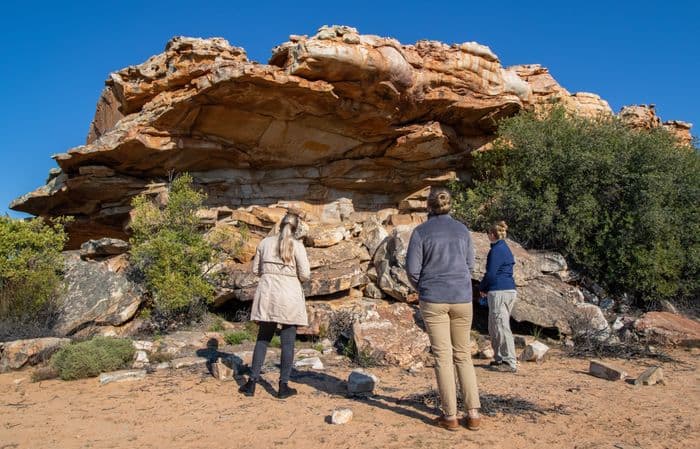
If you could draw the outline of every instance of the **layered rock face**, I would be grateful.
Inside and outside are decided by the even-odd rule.
[[[76,218],[69,230],[71,249],[88,240],[108,237],[125,239],[131,198],[140,193],[162,195],[170,175],[188,170],[208,196],[208,206],[233,208],[296,201],[325,206],[342,197],[351,200],[356,210],[373,211],[388,207],[416,207],[414,193],[429,185],[443,183],[458,176],[469,178],[470,153],[491,142],[497,120],[538,104],[560,103],[573,112],[589,116],[612,113],[607,103],[595,94],[568,92],[540,65],[524,65],[504,68],[490,48],[473,42],[449,45],[429,40],[406,46],[393,39],[359,34],[353,27],[322,27],[314,37],[290,36],[290,40],[274,48],[268,65],[249,61],[245,51],[220,38],[204,39],[177,37],[168,42],[164,52],[143,63],[111,74],[99,99],[86,144],[54,156],[60,168],[52,170],[46,185],[13,201],[11,208],[42,216],[71,215]],[[687,134],[687,123],[669,122],[666,126]]]
[[[111,74],[100,98],[86,144],[55,156],[60,169],[52,173],[46,185],[16,200],[10,207],[42,216],[73,215],[77,219],[70,230],[72,247],[90,238],[123,237],[132,196],[157,189],[173,173],[189,171],[199,186],[208,193],[209,206],[271,205],[283,201],[302,201],[323,206],[339,198],[350,198],[357,209],[374,210],[395,205],[426,185],[445,182],[468,167],[468,154],[491,140],[496,119],[518,112],[529,95],[529,85],[502,67],[489,48],[473,43],[449,46],[438,42],[422,41],[414,45],[402,45],[396,40],[360,35],[350,27],[323,28],[313,38],[296,37],[274,49],[269,65],[249,61],[243,49],[231,46],[223,39],[175,38],[168,43],[164,52],[143,63]]]

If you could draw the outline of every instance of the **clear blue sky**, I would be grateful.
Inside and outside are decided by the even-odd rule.
[[[700,7],[696,1],[588,1],[584,2],[462,1],[361,1],[346,2],[286,1],[128,1],[108,2],[88,1],[42,2],[5,0],[0,8],[0,41],[3,47],[0,62],[0,186],[0,213],[6,213],[10,200],[43,184],[48,170],[56,164],[49,157],[84,142],[104,80],[109,72],[140,62],[161,51],[171,36],[224,37],[233,45],[245,47],[251,59],[266,63],[272,47],[286,40],[289,34],[313,34],[323,24],[343,24],[357,27],[361,33],[395,37],[403,43],[413,43],[420,39],[434,39],[449,43],[475,41],[490,46],[504,64],[539,63],[549,68],[557,80],[570,91],[595,92],[607,100],[615,111],[625,104],[655,103],[662,119],[678,119],[695,123],[694,135],[700,134]]]

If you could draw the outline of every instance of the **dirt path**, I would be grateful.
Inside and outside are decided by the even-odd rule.
[[[588,361],[555,354],[542,364],[524,364],[517,375],[489,371],[482,360],[476,362],[485,417],[482,430],[449,432],[430,425],[436,411],[427,405],[434,382],[432,368],[413,374],[397,369],[369,369],[382,379],[376,396],[368,399],[350,399],[341,394],[350,368],[345,362],[329,360],[325,372],[301,372],[294,381],[301,394],[282,402],[261,388],[253,399],[236,394],[236,382],[221,383],[200,370],[158,373],[139,381],[99,386],[95,379],[67,382],[53,380],[31,384],[29,371],[0,375],[0,448],[294,448],[441,448],[460,447],[527,448],[686,448],[700,448],[700,376],[697,370],[698,351],[672,353],[682,363],[663,363],[667,386],[636,387],[628,383],[606,381],[587,375]],[[350,407],[355,415],[349,424],[337,426],[326,423],[333,408]],[[611,361],[635,376],[656,361]],[[268,374],[267,379],[276,387],[277,374]]]

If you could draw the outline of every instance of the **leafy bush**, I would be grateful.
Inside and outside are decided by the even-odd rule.
[[[281,346],[281,340],[280,336],[276,335],[274,335],[271,340],[270,342],[270,346],[274,348],[280,348]]]
[[[227,344],[233,345],[237,345],[244,342],[253,340],[253,338],[249,332],[245,330],[237,331],[224,334],[224,339]]]
[[[513,238],[528,247],[552,249],[562,252],[574,267],[602,283],[614,294],[629,293],[639,300],[698,298],[700,283],[700,160],[697,150],[677,144],[672,135],[660,128],[649,131],[632,130],[615,118],[587,119],[568,115],[563,109],[555,109],[545,116],[526,113],[502,121],[492,149],[474,155],[474,176],[471,185],[455,185],[455,214],[477,230],[485,230],[493,220],[504,219],[509,223]]]
[[[62,274],[64,263],[61,252],[67,239],[64,226],[70,219],[58,219],[48,223],[41,219],[16,220],[6,216],[0,216],[0,316],[5,321],[3,328],[12,323],[25,323],[30,320],[35,324],[41,320],[49,320],[54,309],[59,291],[63,283]]]
[[[108,372],[126,367],[133,359],[135,350],[130,340],[105,337],[96,337],[87,341],[71,344],[60,349],[51,359],[51,365],[57,371],[60,378],[64,380],[72,380],[89,377],[94,377],[103,372]]]
[[[206,279],[203,272],[203,266],[212,260],[213,252],[211,245],[206,241],[198,228],[199,220],[196,213],[205,198],[203,194],[193,189],[191,176],[184,174],[172,180],[167,204],[162,210],[144,194],[133,199],[131,251],[133,266],[142,275],[148,290],[152,296],[156,311],[167,317],[183,313],[190,318],[198,318],[205,310],[204,305],[212,299],[214,288]]]

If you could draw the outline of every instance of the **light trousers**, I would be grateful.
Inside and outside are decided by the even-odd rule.
[[[449,304],[420,301],[421,312],[430,341],[433,354],[435,358],[435,368],[437,381],[443,412],[447,416],[454,416],[457,412],[457,400],[455,368],[460,387],[466,410],[480,408],[479,396],[475,371],[472,363],[469,343],[472,319],[472,303]]]
[[[516,367],[516,356],[513,336],[510,327],[510,317],[516,298],[516,290],[498,290],[488,292],[487,296],[489,309],[488,324],[489,333],[496,361],[506,363],[512,367]]]

